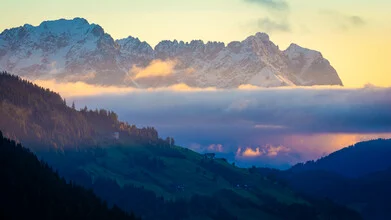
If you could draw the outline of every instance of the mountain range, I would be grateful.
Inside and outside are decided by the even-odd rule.
[[[343,85],[336,71],[320,52],[304,48],[292,43],[286,50],[282,50],[270,40],[268,35],[264,33],[258,33],[240,42],[236,41],[226,44],[219,42],[204,42],[200,40],[194,40],[190,42],[163,40],[153,48],[149,44],[131,36],[124,39],[115,40],[100,26],[96,24],[91,24],[83,18],[75,18],[71,20],[62,19],[42,22],[39,26],[25,25],[20,27],[4,30],[0,35],[0,70],[11,72],[29,79],[52,79],[69,82],[81,81],[92,84],[128,86],[140,88],[163,87],[178,84],[186,84],[193,87],[199,87],[236,88],[242,85],[251,85],[265,87],[289,86],[336,85]],[[139,77],[140,72],[144,73],[143,77]]]

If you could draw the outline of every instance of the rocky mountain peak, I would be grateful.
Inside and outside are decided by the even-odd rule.
[[[148,54],[152,55],[154,52],[153,48],[146,42],[145,41],[141,41],[139,40],[141,39],[130,36],[127,36],[129,37],[115,41],[120,47],[121,52],[127,54],[134,54],[138,53],[143,54]]]
[[[317,58],[323,58],[322,54],[321,53],[317,51],[304,48],[294,43],[292,43],[284,52],[289,58],[290,59],[292,60],[300,56],[312,57]]]
[[[266,42],[270,41],[270,38],[268,34],[261,32],[259,32],[255,34],[255,37],[262,40],[262,41],[266,41]]]
[[[90,23],[84,18],[75,18],[71,20],[63,19],[43,22],[38,26],[27,25],[3,31],[0,35],[0,70],[4,70],[30,78],[53,78],[68,81],[85,81],[91,83],[124,85],[129,71],[133,66],[146,67],[154,60],[176,60],[178,64],[175,68],[175,73],[163,79],[158,77],[134,83],[143,87],[167,86],[178,83],[185,83],[191,86],[204,87],[234,88],[244,84],[250,84],[259,86],[306,85],[343,85],[335,70],[320,52],[308,49],[292,44],[284,51],[279,50],[266,33],[257,33],[241,41],[233,41],[226,46],[221,42],[205,42],[201,40],[193,40],[189,42],[174,40],[164,40],[160,42],[153,48],[146,42],[131,36],[124,39],[114,40],[100,25]]]

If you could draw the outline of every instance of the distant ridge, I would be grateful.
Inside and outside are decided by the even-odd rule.
[[[310,161],[304,164],[298,164],[289,169],[294,172],[317,170],[332,172],[348,177],[357,177],[366,175],[374,172],[383,171],[391,168],[391,139],[385,140],[383,139],[360,142],[352,146],[342,149],[316,161]]]
[[[263,174],[282,182],[296,191],[308,196],[315,198],[327,198],[339,204],[345,205],[360,213],[365,220],[379,220],[390,219],[391,215],[390,211],[391,205],[389,198],[391,195],[391,190],[390,186],[391,182],[391,140],[378,139],[357,143],[352,146],[342,149],[316,161],[309,161],[303,164],[299,164],[286,171],[282,171],[260,168],[259,171]]]

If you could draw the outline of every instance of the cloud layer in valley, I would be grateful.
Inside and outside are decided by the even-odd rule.
[[[153,77],[163,77],[168,76],[174,73],[174,69],[177,65],[177,61],[173,60],[161,61],[163,60],[153,60],[147,67],[143,68],[135,66],[134,65],[130,71],[134,76],[134,79],[146,78]]]
[[[298,162],[314,159],[359,141],[376,138],[391,138],[391,88],[381,88],[370,86],[363,88],[350,89],[337,87],[301,88],[275,88],[263,89],[248,85],[232,90],[220,90],[213,88],[206,89],[192,88],[185,85],[177,85],[166,88],[154,89],[145,89],[102,87],[79,85],[84,90],[77,94],[67,94],[67,89],[78,92],[78,83],[73,84],[67,83],[48,86],[65,96],[68,100],[75,101],[77,107],[104,108],[116,111],[119,115],[120,119],[139,126],[155,126],[163,137],[168,136],[173,136],[178,144],[200,152],[215,152],[220,156],[225,157],[239,165],[248,166],[254,165],[284,168]]]

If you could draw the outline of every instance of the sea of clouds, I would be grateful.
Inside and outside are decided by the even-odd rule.
[[[68,102],[75,101],[77,107],[102,108],[113,110],[119,114],[120,119],[139,126],[153,126],[157,128],[161,136],[173,136],[178,144],[192,149],[199,152],[215,152],[218,156],[225,157],[230,161],[242,166],[264,166],[280,168],[287,168],[295,163],[319,158],[332,152],[360,141],[378,138],[391,138],[391,88],[382,88],[371,86],[360,88],[327,87],[287,88],[259,88],[251,86],[242,86],[237,89],[228,90],[192,88],[185,85],[175,85],[167,88],[143,89],[108,87],[103,87],[78,83],[57,83],[53,81],[39,81],[38,84],[53,89],[67,98]]]

